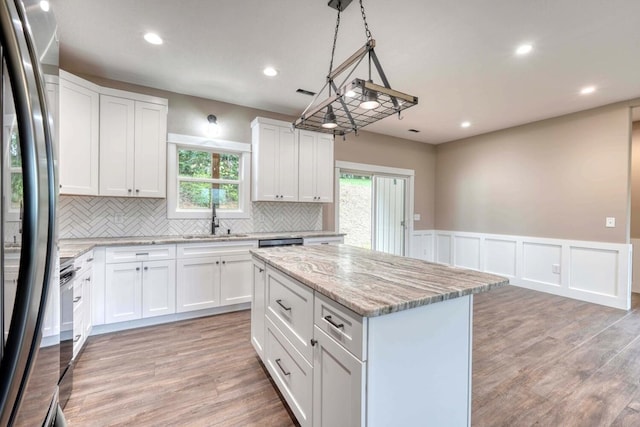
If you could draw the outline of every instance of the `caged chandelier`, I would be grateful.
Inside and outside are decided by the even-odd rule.
[[[392,90],[374,50],[376,43],[369,30],[362,0],[359,1],[366,37],[366,44],[334,69],[333,65],[341,12],[350,4],[351,0],[332,0],[327,4],[338,11],[330,64],[325,84],[300,116],[292,125],[296,128],[344,136],[348,132],[357,133],[359,129],[393,114],[400,116],[401,111],[418,104],[418,97]],[[350,78],[365,57],[368,57],[368,79]],[[382,85],[375,84],[372,79],[372,66],[374,66]],[[328,98],[318,103],[318,97],[328,89]],[[337,85],[336,79],[345,74],[347,76]]]

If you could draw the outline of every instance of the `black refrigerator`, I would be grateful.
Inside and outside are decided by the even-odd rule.
[[[55,422],[58,411],[58,386],[60,355],[59,289],[56,276],[56,231],[55,210],[57,194],[54,155],[56,137],[58,48],[55,19],[47,1],[29,0],[0,0],[0,51],[2,56],[0,86],[0,123],[2,139],[0,186],[2,193],[0,200],[1,275],[0,285],[2,340],[0,348],[0,426],[33,426],[50,425]],[[58,417],[57,423],[63,422],[63,417]]]

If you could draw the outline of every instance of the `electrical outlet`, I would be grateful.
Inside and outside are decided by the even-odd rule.
[[[558,264],[552,264],[552,273],[556,274],[560,274],[561,272],[560,265]]]
[[[615,226],[616,221],[615,217],[606,217],[605,226],[607,228],[615,228],[616,224]]]
[[[122,224],[124,221],[124,214],[121,212],[119,212],[114,214],[114,220],[115,224]]]

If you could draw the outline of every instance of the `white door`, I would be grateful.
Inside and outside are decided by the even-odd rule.
[[[278,152],[279,154],[277,175],[278,173],[278,191],[280,196],[279,201],[298,201],[298,146],[295,133],[292,129],[288,128],[278,128],[279,134],[279,141]]]
[[[176,313],[176,269],[174,260],[168,260],[166,261],[152,261],[143,263],[142,278],[142,316],[143,318]]]
[[[316,191],[318,199],[317,201],[323,203],[333,203],[334,175],[334,136],[325,134],[319,134],[317,139],[316,152]]]
[[[363,426],[362,412],[362,396],[366,388],[363,382],[365,364],[360,361],[337,343],[316,326],[314,326],[314,338],[316,342],[314,352],[313,381],[313,427],[328,427],[339,426],[350,427]]]
[[[135,117],[134,110],[135,101],[128,99],[100,94],[100,195],[107,196],[133,196],[134,144]]]
[[[265,264],[255,259],[252,263],[253,274],[252,283],[253,288],[252,293],[251,320],[251,329],[252,343],[257,353],[264,362],[265,313]]]
[[[129,263],[107,264],[105,278],[105,320],[107,324],[138,319],[142,318],[142,264],[138,262],[131,262]]]
[[[164,105],[135,101],[135,165],[134,190],[136,196],[145,197],[162,198],[166,197],[166,163],[167,121],[167,107]]]
[[[82,291],[83,307],[84,326],[84,338],[90,336],[92,329],[92,319],[93,315],[92,308],[92,270],[88,270],[83,274],[81,278],[82,282]]]
[[[201,257],[203,258],[181,259],[177,260],[176,285],[177,290],[176,295],[176,312],[184,312],[220,306],[220,257]]]
[[[252,201],[275,201],[279,195],[278,188],[278,151],[279,128],[276,126],[264,124],[258,124],[258,129],[253,131],[257,133],[257,138],[254,133],[254,143],[251,149],[254,151],[253,168],[253,179]]]
[[[317,197],[316,184],[316,146],[317,136],[315,132],[299,130],[299,172],[298,176],[299,182],[299,201],[304,202],[315,202]]]
[[[373,240],[375,250],[402,256],[405,254],[405,241],[406,219],[405,208],[406,178],[382,176],[374,176],[374,225]]]

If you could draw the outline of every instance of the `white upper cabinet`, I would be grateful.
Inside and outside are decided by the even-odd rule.
[[[296,134],[289,123],[267,119],[257,118],[252,122],[252,201],[298,201],[298,144],[296,140]]]
[[[299,201],[304,202],[329,203],[333,203],[333,196],[334,142],[333,136],[315,132],[299,130]]]
[[[60,139],[59,148],[59,171],[60,193],[65,194],[88,195],[98,195],[99,189],[99,86],[60,70],[60,98],[59,135]]]
[[[100,195],[129,197],[127,196],[163,198],[166,194],[166,133],[167,109],[166,105],[141,101],[124,97],[101,94],[100,99]]]

